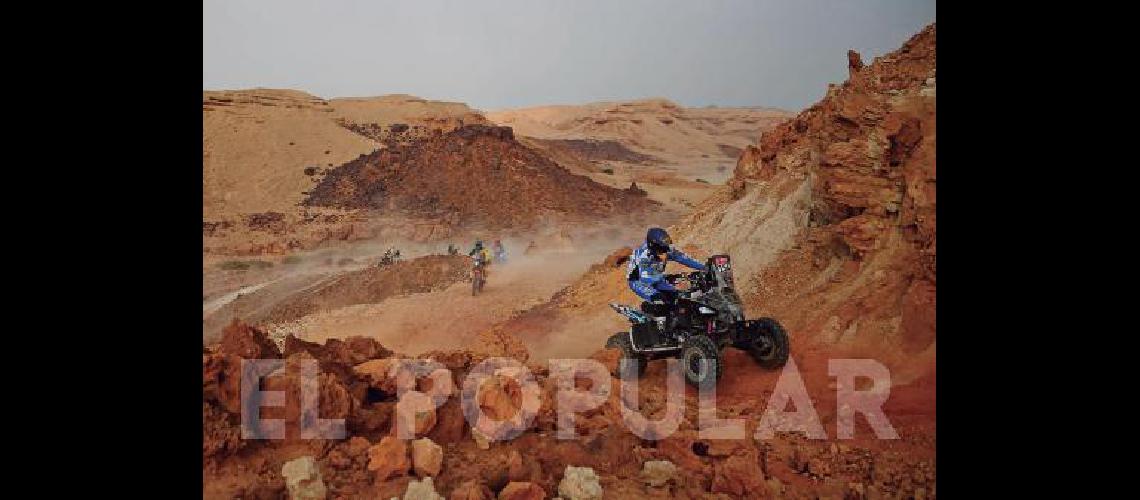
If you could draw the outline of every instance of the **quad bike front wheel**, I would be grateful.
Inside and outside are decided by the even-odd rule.
[[[760,366],[767,369],[780,368],[786,364],[789,354],[789,341],[787,333],[779,322],[772,318],[765,318],[754,320],[750,326],[750,336],[743,340],[742,348],[751,354]]]
[[[628,332],[620,332],[611,336],[606,343],[606,348],[618,348],[621,352],[621,357],[618,364],[618,372],[614,374],[620,377],[622,363],[626,360],[630,363],[634,364],[635,373],[639,376],[643,375],[646,369],[648,361],[645,357],[633,351],[629,338]]]
[[[691,335],[683,342],[680,358],[684,371],[686,379],[690,384],[701,388],[715,386],[716,382],[720,377],[723,369],[720,352],[716,343],[710,338],[704,335]]]

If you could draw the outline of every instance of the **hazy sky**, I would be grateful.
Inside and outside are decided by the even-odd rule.
[[[546,104],[567,104],[661,96],[688,106],[770,106],[799,111],[822,97],[828,84],[846,79],[846,50],[859,50],[865,62],[894,49],[936,18],[934,0],[560,0],[509,0],[449,1],[421,0],[204,0],[203,86],[208,90],[262,87],[299,89],[325,98],[405,93],[438,100],[460,101],[483,110]]]

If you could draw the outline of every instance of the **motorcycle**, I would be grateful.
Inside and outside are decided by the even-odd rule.
[[[472,270],[472,295],[474,296],[481,292],[485,283],[485,264],[482,259],[477,258],[473,258],[474,262]]]
[[[393,250],[389,249],[383,256],[380,261],[379,265],[382,266],[390,265],[400,261],[402,257],[399,250]]]
[[[610,307],[631,321],[630,331],[616,333],[607,340],[606,347],[621,349],[622,359],[633,363],[638,375],[643,374],[649,360],[670,357],[680,358],[687,382],[698,387],[713,386],[723,373],[721,350],[730,345],[747,352],[765,369],[781,368],[786,362],[789,354],[788,335],[780,323],[773,318],[745,319],[741,301],[735,290],[730,256],[715,255],[708,258],[705,271],[665,275],[671,282],[686,281],[689,288],[678,291],[678,298],[670,315],[666,304],[643,302],[640,309],[611,302]]]

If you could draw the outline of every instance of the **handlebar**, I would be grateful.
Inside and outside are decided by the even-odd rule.
[[[699,271],[694,271],[689,273],[665,274],[664,277],[669,283],[674,283],[678,281],[685,281],[689,283],[690,287],[692,287],[693,283],[699,283],[702,278],[702,273]]]

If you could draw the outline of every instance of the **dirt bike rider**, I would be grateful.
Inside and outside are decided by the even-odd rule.
[[[395,263],[399,257],[399,252],[392,247],[389,247],[385,252],[382,257],[380,261],[380,265],[386,265]]]
[[[505,263],[507,258],[505,247],[502,245],[501,240],[496,239],[492,245],[493,252],[495,261],[498,263]]]
[[[648,230],[645,243],[632,252],[628,266],[628,285],[633,292],[648,302],[663,304],[665,308],[663,315],[669,318],[667,330],[672,330],[674,321],[671,313],[678,297],[678,291],[664,274],[666,263],[670,260],[678,262],[690,268],[702,271],[706,270],[706,266],[673,246],[671,238],[665,229],[655,227]]]
[[[484,280],[489,275],[488,271],[493,257],[489,249],[484,246],[482,240],[477,240],[473,249],[467,254],[483,266]]]

